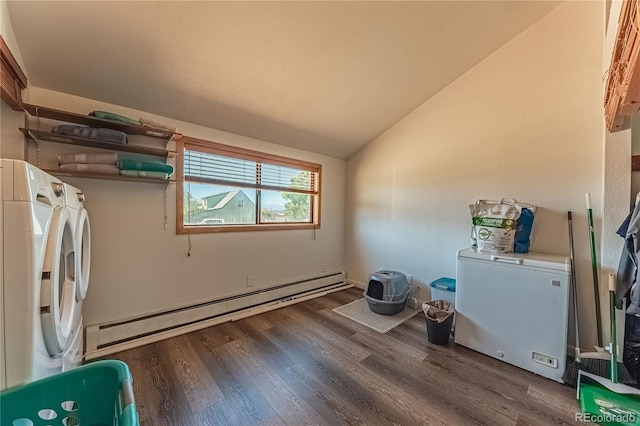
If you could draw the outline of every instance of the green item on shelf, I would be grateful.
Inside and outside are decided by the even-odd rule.
[[[88,115],[103,119],[121,122],[126,124],[141,125],[140,121],[136,120],[117,114],[109,112],[103,111],[93,111]]]
[[[136,170],[150,172],[162,172],[167,174],[170,176],[174,173],[174,167],[166,163],[149,161],[129,159],[123,159],[117,161],[117,167],[122,170]]]

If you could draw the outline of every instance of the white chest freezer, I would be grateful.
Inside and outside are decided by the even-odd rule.
[[[456,311],[455,342],[464,346],[551,379],[561,382],[566,363],[566,357],[570,272],[570,262],[567,257],[533,253],[521,254],[496,254],[480,253],[471,247],[457,252],[457,275],[455,303]]]

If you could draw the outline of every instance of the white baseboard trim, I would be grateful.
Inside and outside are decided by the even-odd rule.
[[[169,312],[150,319],[144,317],[139,320],[134,320],[120,324],[91,325],[86,327],[86,346],[85,359],[89,360],[158,341],[230,321],[234,321],[258,314],[322,296],[349,288],[354,286],[345,281],[343,271],[312,280],[316,284],[324,284],[322,288],[310,289],[277,299],[257,304],[250,298],[255,296],[248,296],[246,302],[250,302],[250,307],[239,307],[234,304],[241,302],[230,301],[225,312],[219,310],[226,308],[218,306],[211,307],[207,306],[194,308],[192,312],[187,311]],[[332,285],[331,280],[335,280],[341,276],[341,281]],[[173,322],[175,326],[165,327]],[[269,289],[264,291],[269,294]],[[184,321],[182,326],[180,321]]]
[[[349,279],[346,280],[347,283],[353,285],[351,286],[357,287],[364,290],[366,288],[366,284],[355,280]]]

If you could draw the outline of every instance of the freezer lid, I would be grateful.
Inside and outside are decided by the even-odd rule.
[[[568,257],[564,256],[539,253],[527,253],[523,254],[517,253],[493,253],[479,252],[474,247],[463,249],[458,251],[457,256],[458,259],[473,259],[508,264],[542,268],[570,272],[570,261]]]

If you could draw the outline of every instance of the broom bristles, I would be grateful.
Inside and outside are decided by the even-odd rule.
[[[569,358],[566,365],[565,373],[562,378],[564,383],[573,387],[577,386],[578,372],[580,370],[606,378],[609,378],[611,365],[610,359],[606,359],[593,357],[584,357],[584,355],[595,355],[600,353],[596,352],[582,355],[578,360]],[[620,382],[628,384],[636,384],[635,378],[629,372],[623,363],[616,363],[618,377]]]
[[[611,366],[611,360],[607,359],[587,358],[581,358],[578,363],[582,367],[581,370],[606,378],[610,378]],[[624,383],[635,383],[635,380],[622,363],[616,362],[618,379]]]
[[[574,359],[568,357],[566,365],[565,372],[562,377],[564,384],[570,385],[576,388],[578,379],[578,372],[580,368],[578,362]]]

